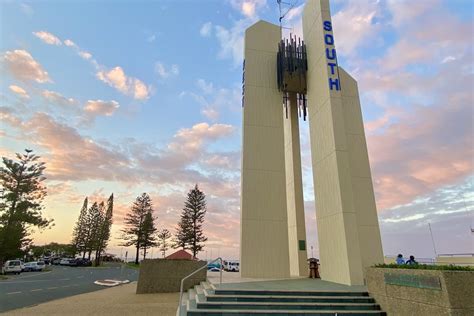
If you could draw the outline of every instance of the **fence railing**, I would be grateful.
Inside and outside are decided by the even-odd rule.
[[[181,315],[182,298],[183,294],[184,285],[184,281],[195,274],[204,269],[207,269],[209,264],[216,263],[214,262],[220,261],[220,281],[219,285],[223,284],[222,283],[223,260],[220,256],[219,257],[209,262],[207,262],[204,266],[197,269],[185,277],[181,280],[180,289],[179,303],[178,310],[178,315]]]

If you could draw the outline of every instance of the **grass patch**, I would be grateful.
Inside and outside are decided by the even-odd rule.
[[[7,276],[0,274],[0,281],[2,280],[6,280],[9,278]]]
[[[410,265],[400,265],[396,264],[392,263],[394,264],[379,264],[374,266],[374,267],[379,268],[385,268],[404,269],[425,270],[436,270],[457,271],[474,271],[474,268],[469,266],[465,266],[445,265],[428,265],[424,264]]]
[[[139,264],[131,263],[126,263],[126,266],[133,269],[139,269]]]

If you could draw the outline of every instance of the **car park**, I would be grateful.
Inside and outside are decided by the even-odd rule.
[[[33,262],[29,262],[25,263],[24,267],[24,271],[26,272],[33,271],[43,271],[43,270],[45,267],[45,263],[42,261],[35,261]]]
[[[21,260],[7,260],[2,268],[2,274],[12,273],[15,274],[20,274],[22,271],[22,264]]]

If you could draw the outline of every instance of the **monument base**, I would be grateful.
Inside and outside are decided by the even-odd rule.
[[[180,284],[182,279],[203,266],[207,265],[207,261],[180,260],[158,259],[146,259],[140,262],[140,269],[136,294],[154,293],[175,292],[180,292]],[[203,269],[185,281],[184,286],[185,291],[206,280],[207,270]]]

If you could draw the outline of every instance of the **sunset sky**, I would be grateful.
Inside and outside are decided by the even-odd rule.
[[[196,182],[207,195],[208,203],[204,233],[210,238],[201,257],[238,258],[240,219],[241,80],[242,76],[243,36],[245,29],[260,19],[278,23],[278,6],[274,0],[184,1],[4,1],[0,1],[0,119],[0,156],[12,157],[26,148],[34,149],[46,163],[48,195],[43,214],[56,222],[53,228],[34,233],[34,243],[68,242],[84,198],[94,201],[103,201],[113,192],[116,198],[113,231],[108,251],[119,255],[125,252],[119,240],[124,215],[137,195],[146,192],[152,196],[158,227],[174,231],[187,192]],[[331,6],[335,40],[340,64],[358,81],[385,255],[412,254],[418,257],[434,257],[434,252],[428,228],[431,222],[437,253],[473,253],[474,202],[473,147],[474,30],[472,1],[436,1],[332,0]],[[308,122],[300,121],[307,238],[317,257],[318,252]],[[300,0],[284,19],[285,32],[301,35],[301,14],[304,2]]]

